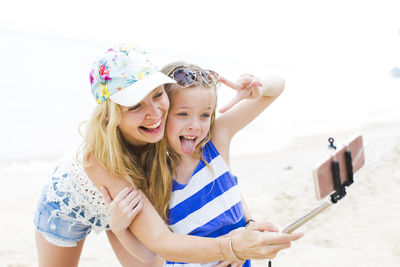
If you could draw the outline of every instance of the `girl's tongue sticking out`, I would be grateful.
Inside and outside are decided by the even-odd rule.
[[[196,141],[197,137],[187,136],[179,136],[183,152],[186,153],[194,153],[195,151],[196,145]]]

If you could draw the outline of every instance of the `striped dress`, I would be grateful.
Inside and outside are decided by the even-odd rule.
[[[228,167],[217,150],[213,143],[210,140],[203,149],[203,159],[208,163],[212,170],[201,160],[200,160],[191,177],[188,184],[183,184],[173,181],[173,190],[169,208],[168,222],[170,227],[175,233],[182,234],[206,237],[216,237],[227,234],[234,229],[245,226],[245,221],[241,198],[237,183],[237,178],[230,172]],[[165,266],[200,267],[215,266],[216,262],[204,264],[183,263],[171,262],[167,261]],[[247,261],[243,266],[250,266],[250,261]]]

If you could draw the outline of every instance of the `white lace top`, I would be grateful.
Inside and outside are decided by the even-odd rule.
[[[46,196],[48,202],[56,202],[60,203],[60,212],[69,217],[74,213],[73,220],[79,223],[90,225],[95,232],[99,232],[103,230],[109,230],[109,223],[110,215],[105,203],[102,195],[87,176],[82,165],[82,161],[77,157],[76,153],[71,153],[64,156],[59,163],[53,174],[52,178],[49,183]]]

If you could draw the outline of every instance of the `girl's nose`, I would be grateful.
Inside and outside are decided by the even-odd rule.
[[[188,129],[194,131],[198,130],[199,128],[200,130],[200,124],[198,119],[193,118],[190,122],[188,126]]]

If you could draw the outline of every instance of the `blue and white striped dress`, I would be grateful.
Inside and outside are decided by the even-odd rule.
[[[173,190],[169,208],[168,222],[170,227],[175,233],[207,237],[217,237],[229,233],[230,231],[245,225],[245,221],[241,198],[237,183],[237,178],[230,172],[228,167],[217,150],[213,143],[210,140],[203,149],[203,158],[213,170],[206,166],[204,162],[200,160],[191,177],[188,184],[183,184],[173,181]],[[171,262],[167,261],[165,266],[199,267],[214,266],[216,262],[204,264],[183,263]],[[242,266],[250,266],[250,261],[248,261]]]

